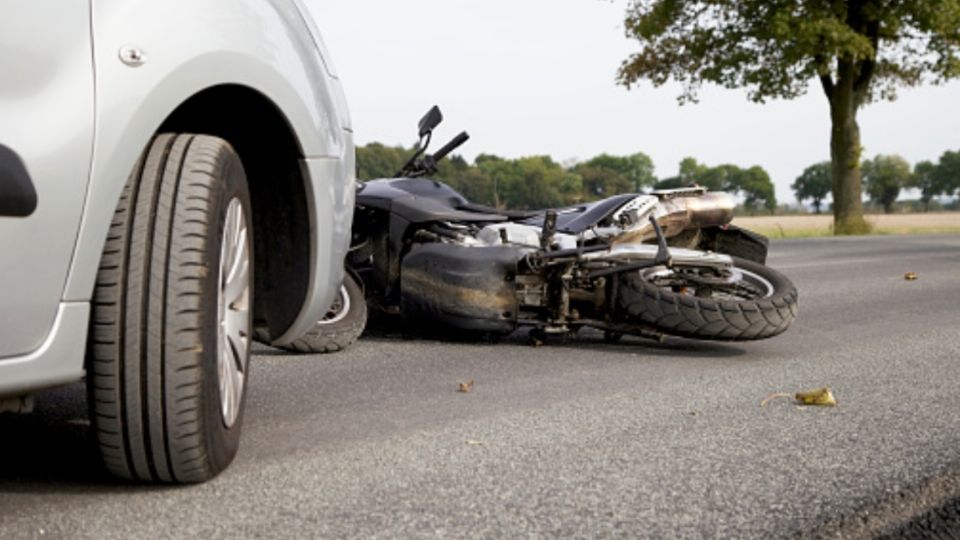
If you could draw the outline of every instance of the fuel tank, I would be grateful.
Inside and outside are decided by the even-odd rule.
[[[401,312],[406,319],[415,323],[422,321],[426,325],[437,324],[458,329],[471,331],[505,333],[515,330],[518,309],[515,291],[515,279],[518,261],[524,252],[512,246],[469,247],[440,243],[419,245],[404,258],[401,271]]]

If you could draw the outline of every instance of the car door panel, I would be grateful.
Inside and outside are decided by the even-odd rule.
[[[90,3],[76,0],[5,0],[0,6],[0,163],[3,167],[0,209],[9,209],[0,213],[0,359],[30,353],[41,345],[54,324],[68,273],[87,188],[94,135],[94,86],[90,29]]]

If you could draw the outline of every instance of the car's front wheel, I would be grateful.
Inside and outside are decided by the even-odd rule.
[[[110,230],[99,269],[93,303],[87,383],[91,415],[105,465],[115,475],[140,481],[181,483],[200,482],[213,477],[229,465],[238,450],[248,374],[251,336],[253,249],[250,202],[245,173],[238,157],[227,141],[206,135],[164,134],[156,137],[128,180]]]

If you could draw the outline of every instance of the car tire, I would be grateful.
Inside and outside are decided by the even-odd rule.
[[[253,284],[252,221],[246,176],[238,156],[225,140],[205,135],[161,134],[155,138],[128,179],[108,234],[94,290],[88,357],[88,393],[92,422],[107,471],[135,482],[194,483],[212,479],[232,462],[239,446],[249,362]]]
[[[363,290],[353,277],[347,272],[334,304],[325,316],[306,334],[287,345],[280,347],[285,350],[298,353],[326,354],[342,351],[355,342],[364,332],[368,317],[368,310],[365,300]],[[256,328],[255,336],[258,341],[269,344],[271,340],[268,328]]]

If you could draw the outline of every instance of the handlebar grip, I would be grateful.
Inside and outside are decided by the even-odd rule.
[[[470,138],[468,132],[462,132],[435,153],[432,156],[435,161],[439,161],[445,157],[451,152],[466,142]]]

